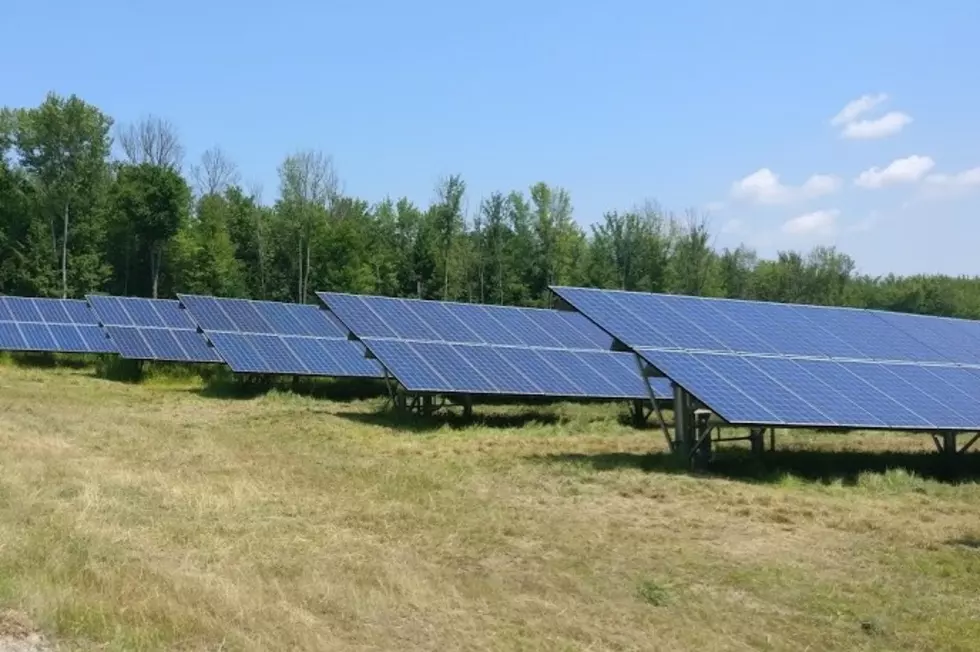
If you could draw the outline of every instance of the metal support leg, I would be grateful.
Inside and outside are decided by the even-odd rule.
[[[760,460],[764,456],[765,448],[765,428],[752,428],[750,431],[750,442],[752,455]]]
[[[690,395],[682,388],[674,386],[674,415],[675,429],[673,449],[685,465],[690,465],[691,457],[695,444],[695,433],[694,412],[692,408]]]
[[[770,452],[775,452],[776,445],[775,442],[775,428],[770,428],[769,431],[770,448]]]
[[[638,428],[644,426],[646,421],[645,409],[644,407],[645,401],[642,399],[634,399],[632,402],[632,420],[634,427]]]
[[[433,399],[431,395],[426,395],[422,397],[422,405],[421,410],[424,417],[430,416],[433,412]]]
[[[700,412],[695,415],[696,429],[696,449],[693,451],[694,455],[694,465],[698,468],[703,468],[707,466],[711,459],[712,453],[712,448],[711,429],[709,423],[710,413],[706,412]]]
[[[473,414],[473,410],[472,397],[469,395],[464,395],[462,398],[463,411],[463,415],[464,419],[468,420],[472,419]]]
[[[957,432],[944,432],[942,436],[943,444],[943,451],[944,455],[951,458],[955,456],[958,452],[957,443]]]

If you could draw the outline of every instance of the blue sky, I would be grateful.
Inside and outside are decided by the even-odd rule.
[[[540,180],[569,189],[578,221],[587,226],[607,211],[653,200],[678,214],[689,208],[709,212],[718,247],[747,243],[766,256],[780,249],[835,243],[867,272],[980,274],[980,132],[977,128],[980,3],[967,1],[735,2],[448,2],[443,1],[339,3],[286,0],[275,2],[77,2],[36,0],[7,6],[0,55],[5,62],[0,105],[35,106],[48,90],[78,94],[124,123],[152,114],[177,124],[191,164],[209,147],[219,145],[237,162],[246,181],[262,183],[267,201],[277,193],[276,167],[284,156],[299,149],[316,148],[332,155],[346,191],[373,201],[390,194],[428,203],[439,176],[459,172],[468,183],[470,210],[492,190],[523,189]]]

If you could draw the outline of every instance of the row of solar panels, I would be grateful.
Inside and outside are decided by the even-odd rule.
[[[648,364],[731,424],[867,428],[926,431],[980,431],[980,322],[878,311],[553,286],[560,299],[645,360]]]
[[[379,378],[387,374],[411,392],[630,399],[647,398],[649,390],[641,379],[632,354],[610,351],[612,339],[582,315],[558,311],[323,293],[320,298],[335,304],[359,327],[367,323],[366,331],[355,330],[332,311],[309,305],[181,294],[178,301],[93,295],[87,301],[12,297],[0,297],[0,350],[114,353],[129,359],[227,364],[234,372],[249,373]],[[670,396],[669,381],[663,380],[654,385],[658,399]]]

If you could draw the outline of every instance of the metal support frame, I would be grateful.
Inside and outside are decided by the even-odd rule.
[[[668,448],[671,452],[676,452],[675,440],[671,438],[670,433],[654,391],[649,381],[652,376],[649,371],[649,367],[639,353],[634,352],[634,358],[637,364],[641,378],[646,388],[648,396],[647,400],[649,401],[653,412],[657,414],[660,427],[666,441]],[[633,405],[638,406],[643,402],[640,400]]]
[[[980,432],[977,433],[960,448],[957,444],[958,433],[954,431],[948,431],[939,433],[930,433],[938,452],[942,455],[951,457],[967,453],[980,438]]]
[[[457,407],[461,408],[463,417],[467,419],[473,418],[473,403],[472,396],[468,395],[449,396],[438,394],[414,394],[399,388],[393,393],[392,402],[397,412],[412,414],[424,417],[430,416],[442,410],[449,410]]]

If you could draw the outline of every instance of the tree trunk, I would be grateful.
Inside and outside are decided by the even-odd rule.
[[[65,202],[65,207],[63,225],[61,261],[62,283],[62,298],[67,298],[67,249],[69,218],[69,202]]]
[[[152,299],[158,299],[158,285],[162,254],[162,248],[158,245],[153,245],[150,253],[151,265],[152,287]]]
[[[449,268],[450,254],[449,248],[448,247],[445,258],[444,281],[444,287],[443,300],[448,301],[449,272]]]
[[[266,284],[266,274],[263,241],[263,234],[261,222],[261,214],[257,209],[256,214],[256,236],[258,256],[260,291],[260,299],[267,299]]]
[[[303,293],[303,239],[301,233],[298,242],[298,257],[297,261],[298,267],[298,287],[297,302],[301,304]]]
[[[303,285],[303,295],[300,303],[307,303],[307,298],[308,288],[311,269],[310,259],[311,257],[311,244],[308,239],[306,246],[306,264],[305,275]]]

